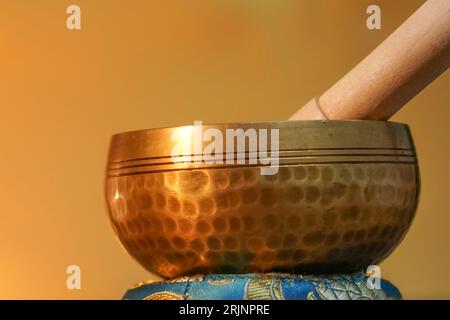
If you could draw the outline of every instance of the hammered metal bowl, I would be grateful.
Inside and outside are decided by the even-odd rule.
[[[367,121],[284,121],[278,122],[237,123],[202,126],[204,130],[214,127],[225,134],[226,129],[279,129],[279,172],[274,175],[261,175],[261,164],[251,166],[249,159],[251,152],[245,151],[246,164],[173,163],[171,156],[174,145],[173,135],[186,137],[186,152],[178,155],[190,155],[192,126],[137,131],[118,134],[112,137],[107,169],[106,198],[113,229],[129,254],[150,271],[167,278],[196,273],[240,273],[274,271],[304,273],[343,273],[361,270],[384,259],[401,241],[411,224],[417,205],[419,189],[419,173],[412,139],[407,125],[389,122]]]

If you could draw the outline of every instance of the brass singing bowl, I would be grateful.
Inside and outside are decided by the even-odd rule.
[[[250,163],[250,153],[246,145],[245,164],[174,162],[172,157],[175,144],[181,143],[172,137],[185,137],[186,153],[180,152],[179,156],[190,156],[193,126],[144,130],[117,134],[112,137],[106,176],[106,198],[113,229],[129,254],[148,270],[167,278],[196,273],[237,273],[275,271],[302,273],[318,273],[351,272],[361,270],[384,259],[400,242],[410,226],[417,206],[419,189],[419,173],[413,142],[407,125],[393,122],[363,121],[283,121],[277,122],[235,123],[203,126],[202,131],[212,128],[217,129],[226,137],[226,129],[279,129],[279,169],[276,175],[262,175],[260,169],[265,165]]]

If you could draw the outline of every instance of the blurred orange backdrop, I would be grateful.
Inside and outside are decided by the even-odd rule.
[[[313,96],[325,90],[364,57],[420,6],[423,0],[312,0],[256,1],[240,0],[98,1],[4,0],[0,2],[0,145],[2,149],[0,160],[0,298],[119,299],[129,286],[152,277],[125,253],[115,240],[106,215],[103,196],[103,180],[109,137],[116,132],[154,127],[190,124],[195,120],[210,122],[287,119],[294,111]],[[413,227],[401,245],[382,265],[382,276],[396,284],[407,298],[450,298],[450,280],[446,277],[450,267],[450,232],[449,167],[450,73],[447,72],[426,89],[393,119],[410,124],[418,151],[422,177],[421,201]],[[82,273],[82,290],[66,290],[66,267],[71,264],[80,265]],[[371,31],[366,28],[366,7],[377,3],[382,9],[382,29]],[[66,25],[66,7],[73,3],[81,6],[82,30],[67,30]]]

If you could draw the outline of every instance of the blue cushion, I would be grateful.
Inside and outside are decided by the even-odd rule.
[[[346,300],[369,299],[383,300],[388,299],[401,299],[401,295],[398,289],[389,282],[381,279],[378,288],[370,285],[375,282],[362,273],[347,275],[343,274],[323,276],[309,276],[275,273],[265,274],[220,274],[185,276],[170,280],[158,282],[142,282],[126,292],[124,299],[143,300]]]

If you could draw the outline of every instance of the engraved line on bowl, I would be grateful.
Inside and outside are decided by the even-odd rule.
[[[405,152],[405,155],[417,156],[415,150],[410,148],[374,148],[368,147],[364,148],[358,147],[348,147],[346,148],[318,148],[296,149],[285,149],[279,150],[279,153],[300,152],[310,152],[333,151],[341,151],[345,150],[360,151],[358,150],[365,151],[379,151],[383,150],[388,151],[394,151]],[[107,161],[111,164],[121,163],[125,162],[146,160],[157,159],[171,158],[171,155],[165,155],[163,156],[141,157],[130,159],[117,160],[113,160]],[[194,157],[200,155],[192,153],[193,154],[181,154],[177,156],[187,156]],[[234,155],[242,153],[237,152],[233,152]],[[249,151],[245,151],[244,154],[249,154]],[[222,153],[223,155],[227,153]]]
[[[277,157],[281,160],[298,159],[311,159],[309,160],[317,159],[323,157],[337,157],[335,158],[344,157],[356,157],[354,158],[363,157],[385,157],[404,158],[408,158],[415,159],[415,156],[411,155],[404,155],[382,154],[326,154],[318,156],[297,155],[293,156],[281,156]],[[142,167],[151,166],[161,165],[188,164],[192,164],[192,161],[178,162],[168,161],[170,162],[159,162],[155,163],[147,162],[135,164],[121,165],[123,166],[114,165],[110,165],[107,170],[117,170],[121,169]],[[204,164],[210,166],[215,165],[210,163],[205,163],[194,163],[195,165]],[[243,160],[249,160],[254,158],[246,158]],[[132,163],[131,159],[128,163]],[[234,164],[229,164],[230,167]],[[317,163],[314,160],[313,163]],[[340,162],[338,161],[332,161],[335,162]]]
[[[200,167],[188,168],[177,168],[171,169],[151,170],[132,172],[113,174],[107,173],[107,178],[112,177],[118,177],[123,176],[143,174],[154,173],[163,173],[173,171],[180,171],[184,170],[188,171],[193,170],[217,169],[236,168],[248,168],[252,167],[255,168],[264,167],[260,165],[238,165],[240,166],[234,165],[236,166],[227,166],[213,167],[213,166],[198,168]],[[374,164],[378,163],[389,164],[417,164],[417,162],[395,161],[347,161],[345,162],[327,162],[313,163],[318,165],[341,164]],[[288,167],[293,167],[296,165],[280,165],[279,168]],[[304,163],[298,163],[298,165],[302,165]]]

